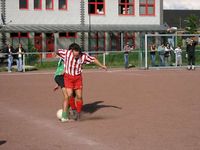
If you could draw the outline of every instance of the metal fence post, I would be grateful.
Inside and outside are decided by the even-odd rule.
[[[23,72],[25,72],[25,52],[23,55]]]
[[[105,59],[106,55],[106,52],[103,52],[103,65],[107,64],[106,63],[106,57]]]

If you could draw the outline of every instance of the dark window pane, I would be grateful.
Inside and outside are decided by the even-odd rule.
[[[46,0],[46,9],[52,9],[53,7],[53,0]]]
[[[20,0],[19,3],[19,7],[20,9],[24,9],[28,8],[28,4],[27,0]]]
[[[127,0],[121,0],[118,2],[123,3],[127,2],[125,1]]]
[[[75,35],[75,32],[68,32],[68,37],[75,37],[76,33]]]
[[[34,0],[34,9],[40,9],[41,8],[40,4],[40,0]]]
[[[66,37],[66,33],[65,32],[61,32],[60,34],[59,32],[59,37]]]
[[[95,12],[95,5],[93,4],[89,4],[89,9],[88,7],[89,11],[89,14],[94,14]]]
[[[28,37],[28,33],[20,33],[20,37]]]
[[[42,34],[40,33],[35,33],[35,37],[42,36]]]
[[[59,9],[66,9],[67,7],[67,5],[66,0],[59,0]]]
[[[12,38],[13,37],[18,37],[18,33],[10,33],[10,37]]]

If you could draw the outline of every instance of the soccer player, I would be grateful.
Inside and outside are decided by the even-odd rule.
[[[53,90],[55,91],[60,87],[62,91],[62,93],[64,97],[63,106],[63,110],[65,109],[64,107],[66,104],[64,103],[68,102],[68,99],[65,86],[64,83],[64,59],[60,58],[58,62],[57,68],[55,73],[54,75],[54,79],[57,84],[54,88]],[[73,96],[70,98],[69,102],[69,106],[70,106],[74,116],[73,116],[74,118],[76,114],[75,110],[76,112],[75,99],[74,101],[75,96],[75,92],[73,92]],[[71,44],[69,47],[69,51],[71,48]],[[64,117],[67,118],[69,118],[69,116]],[[66,115],[65,112],[64,115]]]
[[[75,90],[76,96],[76,102],[77,116],[77,120],[81,119],[80,118],[80,115],[83,104],[82,95],[83,82],[82,81],[82,65],[87,63],[94,63],[104,69],[108,69],[107,68],[106,66],[101,64],[96,58],[88,55],[89,54],[83,53],[82,54],[81,49],[79,45],[75,43],[71,44],[72,48],[71,50],[67,50],[61,49],[57,50],[57,55],[64,59],[64,64],[65,68],[64,69],[65,73],[64,76],[64,80],[66,88],[67,94],[67,99],[65,103],[64,102],[63,112],[61,120],[61,122],[65,122],[69,120],[68,119],[67,117],[69,113],[67,110],[68,106],[69,105],[68,102],[71,96],[72,98],[73,90]]]

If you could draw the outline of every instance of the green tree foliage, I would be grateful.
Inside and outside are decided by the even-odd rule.
[[[197,31],[199,24],[199,20],[198,16],[194,15],[189,15],[191,16],[187,17],[186,22],[187,20],[187,24],[186,31],[187,31],[191,34],[193,34],[197,33]]]
[[[37,64],[37,62],[39,59],[39,54],[37,54],[38,51],[37,50],[34,46],[30,40],[28,40],[28,52],[32,54],[28,54],[27,57],[27,58],[26,62],[27,60],[26,64],[27,63],[30,65],[34,65],[36,62]]]

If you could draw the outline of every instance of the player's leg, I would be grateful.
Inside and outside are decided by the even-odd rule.
[[[81,119],[80,118],[80,115],[83,105],[82,93],[82,89],[77,89],[75,90],[76,94],[76,107],[78,115],[77,116],[77,120]]]
[[[72,94],[72,92],[73,90],[69,88],[62,88],[62,90],[64,97],[63,106],[63,110],[62,115],[61,122],[65,122],[69,120],[69,108],[68,110],[69,106],[69,101],[70,97]]]
[[[69,100],[69,104],[72,110],[76,110],[75,101],[75,99],[76,95],[74,89],[72,95]]]
[[[78,76],[76,76],[76,80],[75,84],[74,88],[75,86],[74,90],[75,88],[76,100],[76,104],[77,118],[75,118],[79,120],[80,118],[80,114],[83,106],[82,91],[83,84],[82,80],[82,76],[80,75]]]
[[[68,121],[69,117],[69,104],[70,90],[65,87],[65,80],[64,75],[60,75],[55,77],[56,82],[61,88],[64,99],[63,100],[63,108],[62,117],[61,121],[63,122]]]

